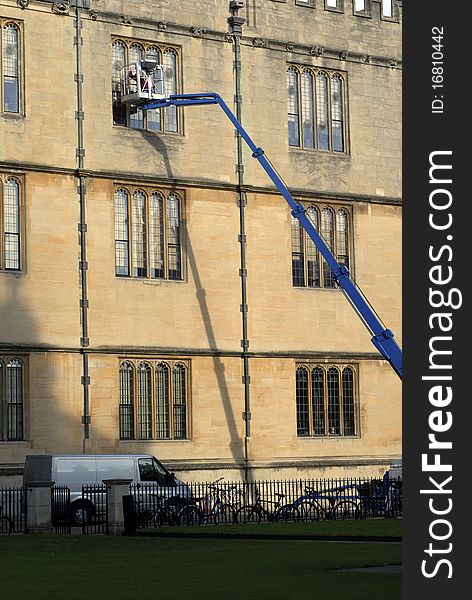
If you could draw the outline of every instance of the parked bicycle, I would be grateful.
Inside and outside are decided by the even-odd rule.
[[[392,517],[397,517],[402,515],[402,480],[391,480],[385,478],[382,480],[373,480],[362,483],[358,485],[359,497],[359,518]]]
[[[288,504],[283,505],[282,502],[287,496],[281,493],[274,493],[275,500],[263,499],[259,490],[256,490],[254,503],[241,506],[236,512],[236,522],[241,524],[252,523],[259,523],[264,519],[270,521],[296,521],[300,519],[299,511],[297,507]]]
[[[208,486],[210,491],[201,498],[195,498],[194,501],[181,508],[177,516],[177,523],[181,525],[222,524],[234,523],[236,517],[235,498],[240,498],[238,491],[238,486],[230,484],[223,487],[220,483],[224,478],[222,477],[217,480]]]
[[[292,502],[291,506],[298,511],[301,521],[337,520],[352,519],[358,518],[359,510],[357,499],[357,490],[354,496],[348,491],[356,488],[355,484],[348,484],[342,486],[325,489],[321,491],[309,486],[305,486],[305,493]]]
[[[163,519],[161,515],[163,514],[163,507],[158,506],[151,508],[147,507],[144,502],[136,501],[134,507],[135,505],[135,510],[136,526],[138,529],[158,526],[163,524]]]

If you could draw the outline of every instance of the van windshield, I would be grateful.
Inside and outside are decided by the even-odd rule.
[[[163,466],[159,464],[157,460],[153,458],[140,458],[138,464],[139,464],[140,480],[143,482],[155,482],[159,485],[164,486],[170,486],[170,478]]]

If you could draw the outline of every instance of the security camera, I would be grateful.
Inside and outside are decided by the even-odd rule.
[[[231,0],[230,3],[230,9],[239,9],[244,7],[244,1],[242,0]]]

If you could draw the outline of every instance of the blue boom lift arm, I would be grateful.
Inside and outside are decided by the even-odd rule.
[[[257,159],[269,177],[290,206],[292,215],[297,218],[328,264],[338,285],[371,335],[371,341],[384,358],[388,361],[400,378],[402,378],[402,352],[395,340],[392,332],[384,326],[379,317],[350,275],[347,267],[339,263],[307,215],[306,210],[302,205],[296,202],[282,179],[266,156],[262,148],[256,146],[237,118],[219,95],[215,93],[203,94],[175,94],[163,99],[139,101],[139,108],[143,110],[162,108],[169,106],[185,106],[215,104],[220,106],[251,150],[253,157]]]

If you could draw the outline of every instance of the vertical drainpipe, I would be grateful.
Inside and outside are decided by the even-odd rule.
[[[248,330],[247,276],[247,267],[246,254],[247,250],[245,226],[245,209],[247,201],[244,189],[244,172],[241,135],[236,131],[237,153],[237,162],[236,166],[237,176],[237,190],[240,226],[238,240],[240,244],[240,268],[239,272],[241,280],[241,304],[240,309],[242,317],[242,338],[241,343],[242,351],[241,356],[243,363],[244,407],[243,418],[245,426],[244,449],[244,473],[246,481],[249,477],[249,446],[251,433],[250,428],[251,413],[250,408],[250,382],[248,352],[249,347]],[[245,22],[244,18],[238,16],[238,12],[245,4],[241,1],[231,0],[229,6],[231,15],[228,19],[230,33],[233,37],[235,92],[234,98],[236,117],[241,123],[242,113],[240,40],[242,33],[242,26]]]
[[[80,349],[82,357],[82,370],[81,383],[83,387],[83,413],[82,417],[83,431],[83,444],[82,451],[86,454],[90,428],[89,399],[89,388],[90,384],[89,367],[89,354],[87,350],[89,344],[88,321],[87,270],[88,269],[87,256],[86,190],[85,176],[83,175],[85,151],[84,146],[83,124],[84,116],[82,95],[84,78],[82,68],[82,50],[83,40],[82,33],[83,23],[81,17],[81,8],[82,2],[77,2],[74,25],[76,32],[74,38],[74,44],[76,51],[76,73],[75,73],[77,108],[75,115],[77,123],[77,146],[76,151],[77,167],[76,172],[77,184],[77,193],[79,197],[79,213],[78,236],[80,255],[79,264],[81,295],[80,300],[81,328]]]

